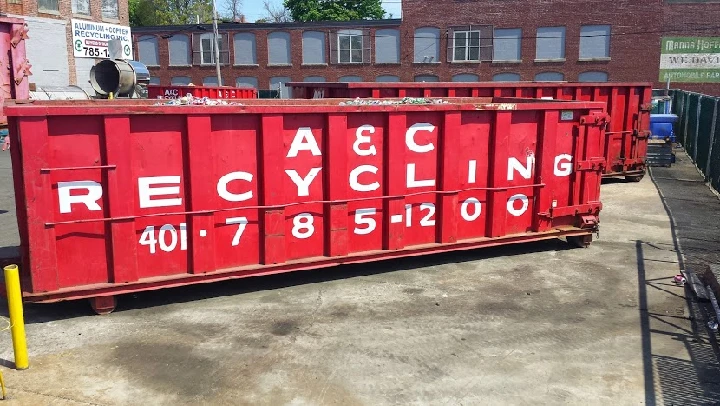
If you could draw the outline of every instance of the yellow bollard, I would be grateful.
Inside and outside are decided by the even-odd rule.
[[[22,295],[19,276],[19,270],[17,265],[9,265],[4,268],[5,283],[7,294],[7,298],[11,327],[11,334],[13,343],[15,358],[15,367],[19,370],[27,369],[29,365],[25,330],[23,312]]]

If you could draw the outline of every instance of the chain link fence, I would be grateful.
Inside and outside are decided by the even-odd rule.
[[[677,141],[683,146],[698,168],[704,175],[706,180],[716,191],[720,191],[720,115],[718,111],[720,107],[720,97],[716,97],[682,90],[671,90],[669,94],[673,97],[672,112],[678,116],[675,132],[677,136]]]

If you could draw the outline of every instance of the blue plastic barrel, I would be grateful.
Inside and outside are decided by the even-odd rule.
[[[674,114],[650,114],[650,123],[651,139],[666,139],[675,143],[674,124],[678,120],[678,116]]]

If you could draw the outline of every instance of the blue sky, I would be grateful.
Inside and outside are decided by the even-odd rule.
[[[248,21],[253,22],[256,20],[265,16],[263,9],[263,0],[243,0],[243,11]],[[399,18],[401,13],[401,7],[400,0],[383,0],[383,5],[387,13],[392,13],[394,18]],[[217,0],[217,7],[222,11],[224,7],[224,0]],[[271,0],[271,3],[279,6],[282,4],[283,0]]]

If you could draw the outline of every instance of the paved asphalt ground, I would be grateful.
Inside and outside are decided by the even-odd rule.
[[[360,265],[122,296],[117,311],[107,316],[93,316],[85,301],[25,306],[31,366],[27,371],[11,370],[13,357],[9,333],[0,333],[0,362],[10,398],[6,403],[27,405],[144,404],[351,405],[422,404],[442,405],[527,404],[705,405],[720,401],[720,368],[716,338],[706,327],[709,304],[695,301],[689,291],[670,282],[684,264],[664,201],[650,176],[638,183],[610,182],[604,185],[600,239],[587,249],[570,249],[562,240]],[[0,155],[0,254],[13,253],[17,244],[8,154]],[[677,167],[683,171],[690,163],[680,160]]]

